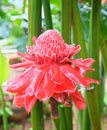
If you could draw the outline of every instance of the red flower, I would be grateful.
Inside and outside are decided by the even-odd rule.
[[[61,36],[57,31],[53,30],[49,30],[44,33],[40,35],[37,39],[34,36],[33,40],[35,44],[32,46],[27,46],[27,51],[25,54],[19,53],[17,54],[23,59],[22,63],[16,64],[11,66],[11,68],[15,69],[21,67],[22,67],[26,68],[25,72],[24,72],[19,76],[14,79],[14,80],[9,82],[8,92],[16,93],[16,94],[14,98],[14,104],[19,107],[25,106],[27,112],[30,112],[37,99],[41,101],[48,99],[51,97],[67,106],[70,106],[71,104],[70,100],[72,99],[79,110],[80,109],[84,109],[86,105],[84,100],[82,96],[77,90],[77,85],[88,87],[90,87],[91,82],[92,83],[99,83],[98,81],[90,78],[85,78],[84,76],[87,71],[93,71],[95,70],[89,67],[94,63],[94,60],[90,58],[84,60],[82,59],[73,59],[73,56],[79,52],[80,50],[80,45],[75,46],[74,44],[70,45],[65,44],[64,41]]]

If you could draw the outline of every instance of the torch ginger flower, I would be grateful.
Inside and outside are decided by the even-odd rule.
[[[71,106],[71,102],[70,101],[72,100],[78,109],[84,109],[86,105],[86,104],[82,96],[78,91],[77,89],[77,85],[83,86],[89,88],[91,83],[95,83],[99,84],[100,83],[96,80],[89,78],[84,77],[85,73],[88,71],[94,71],[94,69],[89,67],[95,62],[92,58],[90,58],[83,60],[82,58],[78,59],[73,59],[73,56],[79,52],[81,48],[80,49],[80,45],[75,46],[74,44],[70,45],[65,44],[63,39],[62,37],[57,31],[53,30],[49,30],[41,34],[36,40],[36,37],[33,37],[34,46],[27,46],[27,51],[25,54],[19,53],[18,54],[22,59],[22,63],[19,63],[11,66],[12,69],[16,69],[22,67],[26,68],[25,69],[25,70],[21,75],[17,77],[13,80],[9,82],[9,86],[6,90],[13,93],[15,93],[14,102],[14,103],[17,107],[21,107],[23,106],[25,107],[27,112],[29,113],[36,102],[37,100],[42,101],[46,100],[50,98],[54,98],[57,101],[64,104],[66,106]]]

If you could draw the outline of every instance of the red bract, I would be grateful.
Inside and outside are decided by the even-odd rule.
[[[14,98],[14,104],[19,107],[25,106],[27,112],[30,112],[37,99],[41,101],[43,101],[50,98],[51,97],[55,99],[55,100],[64,104],[67,106],[71,106],[71,100],[73,100],[78,109],[84,109],[86,105],[84,100],[82,96],[78,91],[77,89],[77,85],[88,87],[90,87],[90,83],[95,83],[99,84],[100,83],[96,80],[89,78],[84,77],[85,73],[88,71],[93,71],[95,70],[89,67],[95,62],[92,58],[89,58],[84,60],[80,58],[81,59],[73,59],[73,56],[79,52],[80,50],[80,45],[75,46],[74,44],[70,45],[65,44],[63,39],[59,33],[57,31],[53,30],[48,30],[42,34],[36,39],[35,37],[33,38],[34,44],[33,46],[27,46],[27,51],[25,54],[19,53],[18,54],[22,59],[22,63],[16,64],[10,67],[14,69],[18,68],[23,67],[26,69],[21,75],[17,77],[12,81],[9,82],[8,92],[16,93],[16,94]]]

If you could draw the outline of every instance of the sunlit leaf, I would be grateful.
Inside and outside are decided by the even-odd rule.
[[[8,61],[6,57],[2,55],[1,51],[0,54],[0,87],[4,81],[6,81],[9,75],[10,69],[9,70],[9,65]]]

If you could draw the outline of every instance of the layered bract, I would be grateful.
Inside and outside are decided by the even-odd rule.
[[[9,81],[9,86],[6,90],[13,93],[15,93],[14,102],[14,103],[17,107],[21,107],[23,106],[25,107],[27,112],[29,113],[36,102],[36,100],[44,101],[52,97],[53,98],[57,101],[64,104],[66,106],[71,106],[71,101],[73,101],[77,108],[80,109],[84,109],[86,105],[86,104],[82,96],[78,90],[77,85],[86,87],[89,88],[91,83],[95,83],[99,84],[100,83],[96,80],[89,78],[85,78],[85,73],[88,71],[94,71],[94,69],[89,67],[95,62],[92,58],[88,58],[83,60],[82,58],[77,59],[73,59],[73,56],[79,52],[81,48],[80,49],[80,45],[67,45],[64,41],[62,37],[57,31],[53,30],[49,30],[41,34],[36,40],[36,37],[33,37],[34,45],[32,46],[27,46],[27,50],[25,54],[19,53],[18,54],[22,59],[22,63],[19,63],[11,66],[12,69],[16,69],[21,67],[25,68],[25,70],[22,74],[11,81]]]

